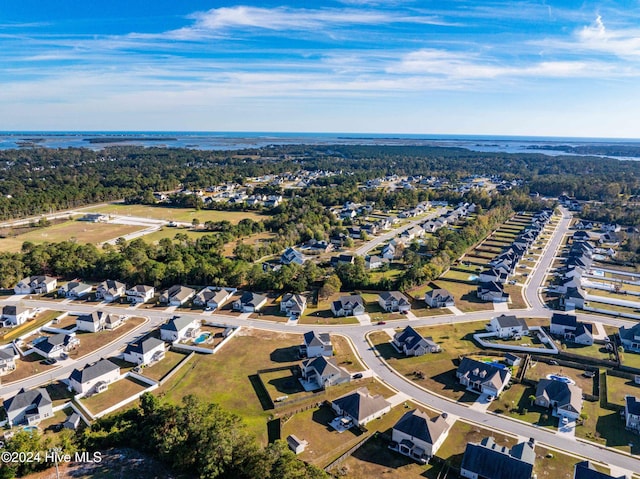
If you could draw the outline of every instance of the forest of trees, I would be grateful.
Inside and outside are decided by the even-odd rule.
[[[109,147],[97,152],[85,149],[46,149],[42,148],[0,151],[0,164],[3,170],[3,180],[0,184],[0,219],[35,215],[97,202],[126,198],[132,201],[149,201],[151,192],[173,190],[181,186],[188,188],[202,188],[228,181],[243,182],[244,178],[304,169],[342,171],[342,175],[316,180],[316,186],[336,185],[349,187],[366,180],[389,174],[440,176],[456,181],[469,175],[499,175],[504,179],[523,178],[530,190],[554,197],[564,193],[582,199],[605,201],[615,200],[620,195],[638,195],[640,191],[640,163],[606,158],[566,156],[551,157],[538,154],[481,153],[458,148],[443,148],[416,146],[324,146],[290,145],[238,151],[204,151],[184,149],[128,147]],[[379,198],[381,204],[386,204],[386,198]],[[185,201],[198,201],[188,197]]]

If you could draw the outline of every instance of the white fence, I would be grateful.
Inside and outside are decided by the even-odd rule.
[[[535,354],[558,354],[559,352],[557,348],[549,336],[538,326],[531,326],[529,330],[543,336],[547,339],[546,348],[538,348],[522,346],[506,345],[494,342],[485,341],[482,339],[491,337],[498,338],[495,332],[480,333],[474,334],[474,338],[482,347],[513,351],[524,352]]]

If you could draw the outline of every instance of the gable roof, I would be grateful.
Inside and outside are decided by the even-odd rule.
[[[49,336],[33,345],[33,347],[43,352],[48,353],[58,346],[62,345],[66,345],[71,341],[72,336],[64,333],[60,333],[52,336]]]
[[[544,397],[549,401],[556,402],[558,406],[564,409],[579,413],[582,407],[582,390],[578,386],[555,380],[549,379],[541,379],[538,383],[536,390],[536,397]]]
[[[353,309],[357,306],[364,306],[364,301],[360,295],[350,295],[346,296],[341,296],[338,300],[333,302],[334,307],[336,310],[341,309]]]
[[[107,359],[102,359],[97,362],[82,369],[83,370],[74,369],[69,378],[81,383],[84,383],[92,380],[119,369],[117,365]]]
[[[124,352],[127,353],[132,353],[145,354],[159,346],[160,344],[165,345],[165,342],[155,337],[151,336],[147,336],[137,341],[128,344]]]
[[[574,315],[565,314],[561,313],[553,313],[551,320],[551,325],[557,325],[571,327],[577,327],[577,317]]]
[[[424,412],[418,409],[416,409],[405,413],[393,427],[393,429],[404,433],[430,444],[434,444],[450,427],[446,420],[446,413],[435,417],[431,418]]]
[[[533,462],[535,458],[535,454],[531,454],[525,453],[525,448],[533,450],[533,446],[529,443],[520,450],[516,450],[517,446],[510,450],[508,448],[499,446],[494,442],[493,438],[485,438],[479,444],[475,443],[468,443],[463,458],[461,469],[465,469],[476,473],[481,477],[489,477],[493,479],[527,479],[531,477],[533,469]]]
[[[25,312],[30,311],[30,309],[23,306],[19,304],[20,305],[6,305],[2,307],[2,316],[16,316]]]
[[[456,373],[460,377],[467,377],[469,381],[478,382],[482,384],[491,384],[497,389],[501,388],[505,383],[510,372],[505,368],[500,368],[494,365],[475,360],[466,356],[461,361]]]
[[[259,294],[247,291],[244,291],[239,300],[242,305],[253,306],[255,307],[267,299],[267,297]]]
[[[495,318],[499,326],[499,327],[503,328],[522,327],[523,330],[528,330],[528,326],[525,319],[516,317],[515,315],[507,315],[503,314]]]
[[[379,294],[379,297],[385,302],[396,300],[400,304],[409,304],[408,298],[402,293],[398,291],[386,291]]]
[[[303,334],[305,345],[310,346],[322,346],[331,344],[330,335],[327,333],[317,333],[313,330]]]
[[[10,412],[23,409],[34,403],[38,408],[53,403],[46,388],[39,388],[31,390],[26,390],[23,388],[13,397],[4,401],[4,407],[7,412]]]
[[[453,297],[451,293],[445,289],[441,288],[436,288],[426,293],[425,297],[428,297],[434,299],[441,298],[442,300],[446,300],[450,298],[453,299]]]
[[[359,421],[360,421],[390,406],[390,403],[384,399],[381,395],[371,395],[366,387],[362,387],[353,392],[343,395],[332,402],[341,409],[343,413]]]
[[[182,316],[177,316],[172,318],[167,322],[160,326],[161,330],[178,332],[189,326],[194,320],[190,318]]]
[[[636,415],[640,416],[640,400],[639,400],[635,397],[630,395],[626,395],[625,398],[625,403],[626,409],[629,414]]]
[[[594,466],[588,461],[583,461],[575,464],[574,475],[574,479],[626,479],[626,475],[622,475],[617,477],[596,470]]]

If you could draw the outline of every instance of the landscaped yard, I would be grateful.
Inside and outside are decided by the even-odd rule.
[[[48,227],[36,229],[24,234],[19,235],[15,237],[0,239],[0,251],[15,252],[19,252],[23,242],[29,241],[34,243],[55,242],[67,241],[71,238],[75,238],[78,243],[98,243],[125,235],[145,228],[144,226],[97,223],[71,220]]]
[[[134,379],[127,377],[109,385],[107,391],[94,395],[90,397],[81,399],[81,401],[88,410],[94,414],[96,414],[146,389],[149,385]]]

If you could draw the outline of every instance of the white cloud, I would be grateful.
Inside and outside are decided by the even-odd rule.
[[[606,28],[602,18],[599,14],[591,25],[583,27],[577,34],[577,38],[580,46],[595,51],[599,51],[608,53],[622,57],[635,57],[640,56],[640,29],[632,28],[613,30]]]

